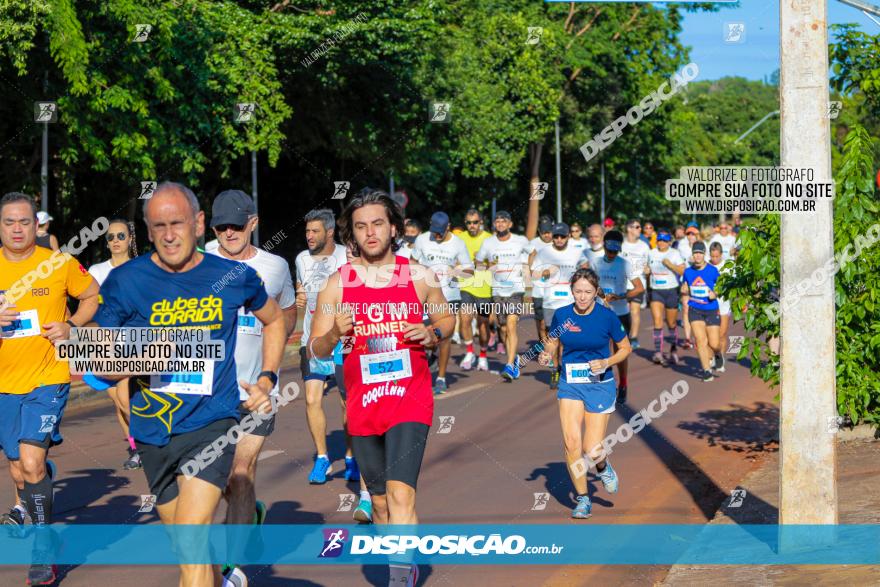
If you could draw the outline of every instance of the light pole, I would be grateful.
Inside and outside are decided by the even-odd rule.
[[[561,178],[560,142],[560,137],[559,122],[557,118],[555,122],[555,145],[556,151],[555,155],[556,173],[556,210],[557,222],[562,223],[562,201]]]
[[[734,141],[734,144],[737,144],[772,116],[780,114],[780,110],[776,110],[769,113],[763,117],[756,123],[741,135]]]
[[[257,170],[257,151],[251,151],[251,163],[252,185],[252,193],[256,212],[259,214],[258,197]],[[259,225],[258,223],[252,235],[252,244],[255,246],[259,246]]]

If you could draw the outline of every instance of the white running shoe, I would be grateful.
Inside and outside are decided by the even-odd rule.
[[[461,369],[467,371],[473,369],[476,358],[473,352],[468,352],[463,359],[460,364]]]
[[[458,332],[455,332],[451,338],[451,342],[456,345],[461,344],[462,341]]]
[[[487,357],[480,357],[478,358],[477,369],[479,371],[489,371],[489,367]]]

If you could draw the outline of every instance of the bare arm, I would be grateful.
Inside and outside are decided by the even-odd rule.
[[[314,313],[311,324],[311,337],[307,351],[309,358],[313,357],[325,359],[330,357],[341,336],[348,334],[353,329],[353,317],[351,313],[345,312],[336,313],[336,308],[341,302],[341,289],[339,273],[335,273],[328,278],[324,288],[319,292]]]
[[[96,280],[92,279],[91,283],[82,293],[75,297],[80,301],[76,313],[71,316],[69,320],[78,326],[83,325],[90,322],[98,308],[98,301],[99,287]],[[43,336],[53,343],[60,340],[69,340],[71,326],[66,322],[51,322],[43,325],[45,332]]]

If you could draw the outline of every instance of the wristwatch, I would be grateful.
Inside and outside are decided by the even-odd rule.
[[[440,327],[435,327],[432,329],[437,339],[437,343],[443,340],[443,335],[441,329],[438,328]]]
[[[277,385],[278,381],[278,377],[276,373],[272,371],[266,370],[258,374],[258,379],[264,376],[270,379],[273,387]]]
[[[66,319],[66,324],[67,324],[73,328],[78,328],[78,326],[69,319],[67,321]]]

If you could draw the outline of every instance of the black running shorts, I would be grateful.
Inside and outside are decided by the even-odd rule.
[[[703,310],[690,306],[688,315],[688,319],[691,323],[700,321],[705,322],[706,326],[720,326],[720,317],[719,310]]]
[[[652,289],[650,292],[650,299],[651,303],[663,303],[665,309],[677,309],[679,304],[679,297],[680,299],[679,289],[677,288],[659,289]]]
[[[491,298],[487,297],[480,297],[476,296],[470,292],[462,290],[461,293],[461,298],[462,310],[471,314],[475,313],[481,317],[488,317],[491,313]]]
[[[362,476],[371,495],[385,495],[387,480],[403,482],[416,490],[418,477],[425,449],[429,426],[415,422],[404,422],[391,427],[382,435],[360,436],[352,436],[352,448]]]
[[[259,419],[256,427],[248,433],[255,436],[268,437],[274,431],[275,423],[275,414],[273,414],[268,419]],[[242,419],[252,413],[241,404],[239,407],[239,413]]]
[[[235,445],[229,442],[208,464],[206,459],[197,459],[199,454],[221,436],[225,436],[232,426],[236,425],[235,419],[227,418],[210,423],[201,429],[172,436],[170,442],[164,446],[158,446],[137,442],[143,468],[152,494],[156,495],[156,504],[162,505],[175,499],[179,493],[177,481],[178,475],[194,473],[192,476],[208,482],[224,490],[232,467],[235,449]]]

